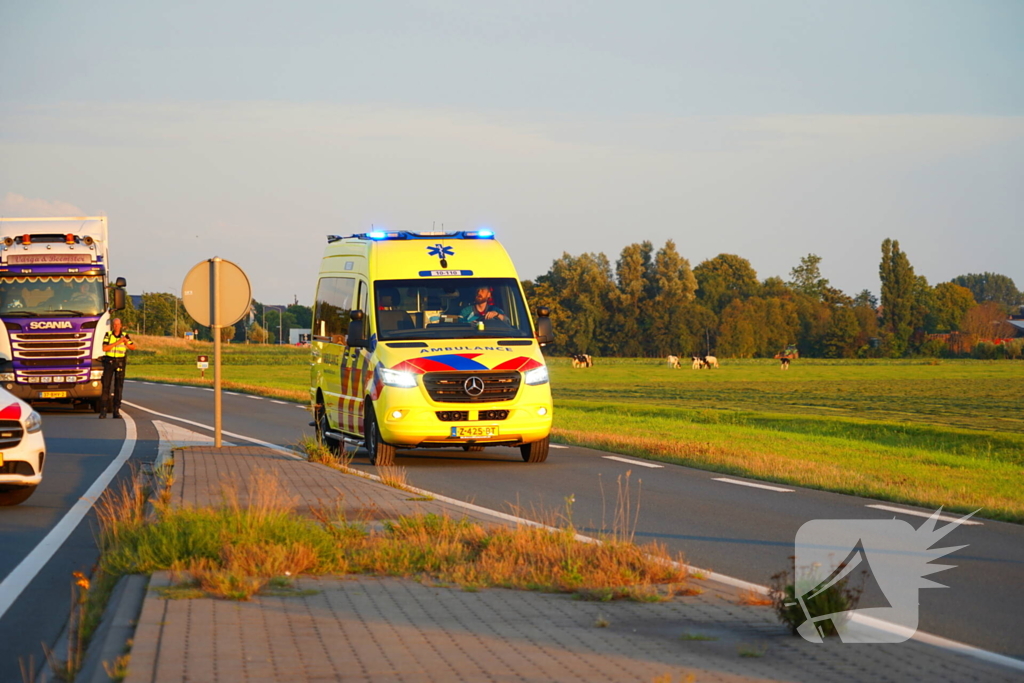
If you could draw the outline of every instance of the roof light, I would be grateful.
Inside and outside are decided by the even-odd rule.
[[[383,231],[373,231],[366,234],[370,239],[379,240],[387,238],[387,233]]]
[[[478,237],[483,238],[490,238],[494,237],[494,231],[487,229],[483,229],[478,232]]]
[[[25,245],[30,245],[31,243],[31,235],[29,234],[24,234],[22,237],[22,244]]]
[[[65,239],[66,244],[70,245],[75,243],[75,235],[73,234],[70,233],[66,234]]]
[[[456,233],[461,235],[461,237],[468,239],[494,239],[494,232],[488,228],[475,231],[465,231],[461,233]]]

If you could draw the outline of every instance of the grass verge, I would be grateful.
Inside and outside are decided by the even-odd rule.
[[[411,577],[456,585],[468,590],[489,587],[575,593],[600,599],[659,600],[686,591],[687,576],[681,560],[656,543],[642,547],[613,537],[601,543],[581,542],[572,526],[551,530],[529,526],[485,528],[470,522],[437,515],[415,515],[385,522],[382,530],[369,530],[360,523],[347,521],[323,507],[313,520],[296,514],[273,478],[263,477],[249,487],[259,495],[243,508],[230,490],[225,491],[224,505],[216,508],[175,508],[155,500],[153,519],[122,512],[112,504],[100,513],[101,570],[111,576],[170,569],[184,589],[169,597],[188,597],[199,593],[242,601],[302,574],[318,575],[355,573]],[[118,500],[131,500],[131,495],[122,495]]]
[[[1019,523],[1024,522],[1024,490],[1017,483],[1024,472],[1024,435],[977,432],[950,427],[810,416],[789,416],[750,412],[703,410],[647,405],[562,401],[558,404],[554,433],[559,441],[724,473],[935,508],[966,512],[982,509],[982,516]]]

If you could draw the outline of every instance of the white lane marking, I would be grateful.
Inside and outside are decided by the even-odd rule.
[[[947,650],[1024,672],[1024,661],[917,630],[911,635],[910,639]],[[553,527],[449,497],[416,487],[409,486],[408,490],[419,495],[430,496],[437,500],[515,523],[552,530],[558,530]],[[692,573],[698,573],[708,579],[765,596],[772,596],[772,591],[769,587],[683,564]],[[851,619],[888,633],[906,634],[911,629],[879,619],[859,615],[855,610]],[[305,460],[292,451],[279,446],[241,435],[223,432],[231,436],[272,448],[295,458]],[[123,403],[157,415],[208,429],[213,429],[206,425],[181,418],[163,414],[126,402]],[[351,468],[342,468],[350,473],[380,482],[379,476]],[[576,534],[576,538],[584,542],[598,543],[598,539]]]
[[[248,398],[259,400],[263,400],[263,397],[254,395],[247,395]]]
[[[119,453],[102,472],[87,490],[40,542],[15,568],[0,584],[0,618],[1,618],[77,527],[133,452],[136,443],[137,433],[135,422],[128,413],[121,413],[126,429],[125,439]]]
[[[569,448],[569,446],[557,444],[549,444],[550,449],[551,448],[558,449],[565,449]]]
[[[780,487],[726,478],[713,478],[713,480],[721,482],[768,490],[779,492],[793,492],[794,489]]]
[[[159,438],[158,454],[155,464],[156,468],[162,467],[171,457],[172,451],[176,448],[209,445],[213,443],[213,437],[193,431],[175,424],[158,420],[152,420],[152,424],[157,429]],[[225,446],[232,446],[230,442],[221,442]]]
[[[625,463],[651,468],[662,468],[665,466],[649,462],[629,459],[616,456],[608,456],[601,456],[605,459],[613,460]]]
[[[865,507],[886,511],[926,518],[933,517],[932,513],[906,509],[898,507],[880,504],[870,504]],[[964,525],[983,525],[983,522],[972,520],[960,521],[959,517],[940,514],[936,519],[949,522],[957,521]]]
[[[286,402],[277,400],[272,400],[269,402],[282,405],[290,405]]]
[[[202,388],[203,391],[215,392],[213,388]],[[194,388],[196,387],[192,387],[190,388]]]
[[[222,393],[238,396],[243,395],[236,392],[230,391],[225,391]]]
[[[277,450],[294,458],[302,460],[305,459],[292,450],[264,441],[228,431],[222,429],[222,434],[233,438],[246,441]],[[124,400],[123,404],[158,416],[213,431],[214,427],[209,425],[179,417],[162,413]]]

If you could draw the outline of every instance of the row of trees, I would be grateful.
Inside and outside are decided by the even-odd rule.
[[[1009,306],[1024,304],[1024,299],[1009,277],[990,273],[965,275],[932,287],[923,276],[916,275],[909,260],[896,241],[886,239],[881,246],[881,302],[867,289],[851,297],[833,286],[821,275],[819,255],[808,254],[791,270],[789,280],[773,276],[761,281],[748,260],[734,254],[722,254],[691,267],[670,239],[657,251],[649,241],[625,246],[614,266],[603,253],[563,254],[544,275],[524,284],[531,303],[550,306],[559,336],[559,353],[650,357],[708,354],[736,357],[769,357],[794,343],[802,355],[824,357],[901,356],[952,350],[947,340],[938,345],[932,333],[951,333],[961,347],[972,347],[978,340],[1012,336],[1014,328],[1004,323]]]
[[[139,307],[135,306],[131,296],[127,298],[127,306],[119,314],[126,328],[137,334],[184,337],[187,332],[198,331],[200,340],[212,341],[211,329],[201,326],[189,316],[179,297],[172,293],[151,292],[142,294]],[[286,307],[265,305],[253,300],[250,315],[245,317],[235,325],[222,330],[222,341],[262,343],[278,343],[278,336],[287,343],[292,329],[309,329],[312,321],[312,308],[296,303]]]

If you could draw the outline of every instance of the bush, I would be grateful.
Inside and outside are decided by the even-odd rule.
[[[993,360],[997,358],[999,353],[996,345],[988,341],[981,341],[974,348],[973,354],[976,358],[986,360]]]

